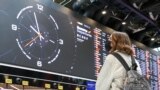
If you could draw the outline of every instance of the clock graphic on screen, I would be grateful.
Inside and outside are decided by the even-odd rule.
[[[58,57],[61,52],[61,47],[63,46],[64,42],[64,40],[60,37],[59,32],[59,27],[53,15],[53,11],[48,8],[40,4],[34,4],[36,5],[28,6],[27,6],[21,9],[18,13],[16,17],[17,21],[16,23],[11,25],[12,30],[16,32],[17,36],[16,41],[18,46],[20,50],[23,54],[28,60],[35,60],[38,67],[42,67],[44,62],[48,64],[50,64],[54,62]]]

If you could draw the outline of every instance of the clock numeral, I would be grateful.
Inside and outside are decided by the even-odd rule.
[[[42,62],[41,61],[37,61],[37,66],[42,67]]]
[[[38,4],[37,5],[37,6],[39,10],[43,11],[43,6]]]
[[[12,30],[16,31],[17,29],[17,25],[13,24],[11,25],[12,29]]]
[[[63,44],[63,40],[61,39],[59,39],[59,44],[63,45],[61,44]]]

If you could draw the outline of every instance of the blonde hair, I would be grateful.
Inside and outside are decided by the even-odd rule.
[[[111,41],[112,47],[110,51],[110,53],[112,53],[116,50],[118,50],[120,52],[125,53],[129,55],[133,55],[133,51],[131,46],[131,42],[129,37],[126,33],[122,32],[116,32],[118,31],[114,32],[113,32],[111,36]]]

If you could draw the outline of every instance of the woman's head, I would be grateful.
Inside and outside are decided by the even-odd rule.
[[[131,55],[133,55],[133,51],[131,46],[131,42],[129,37],[126,33],[122,32],[113,32],[110,37],[109,41],[112,43],[110,43],[111,47],[110,53],[111,51],[111,53],[116,50],[117,50],[124,53]]]

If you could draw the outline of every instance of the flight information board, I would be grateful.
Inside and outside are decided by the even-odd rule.
[[[142,73],[144,76],[145,77],[148,79],[151,86],[152,90],[158,90],[160,89],[159,85],[160,87],[160,85],[159,81],[160,83],[159,77],[160,79],[160,65],[159,61],[160,63],[160,58],[158,54],[155,54],[146,49],[147,50],[143,49],[141,48],[143,47],[139,47],[135,45],[132,45],[134,50],[136,59],[137,59],[140,64],[140,65],[142,72]]]
[[[101,26],[94,21],[80,16],[63,7],[57,5],[50,0],[0,0],[0,61],[0,65],[4,65],[8,66],[32,70],[49,73],[78,78],[89,80],[96,80],[97,75],[105,59],[106,55],[108,55],[108,49],[104,45],[108,42],[106,38],[109,34],[103,31],[108,29]],[[160,56],[153,53],[146,49],[143,49],[135,44],[131,46],[133,46],[136,58],[139,62],[142,70],[142,74],[149,80],[153,90],[160,90]]]
[[[3,65],[20,68],[32,70],[43,72],[50,73],[72,77],[85,79],[90,80],[96,80],[97,73],[100,68],[99,61],[103,59],[106,55],[105,43],[106,41],[106,33],[102,32],[102,29],[97,26],[92,24],[91,22],[96,23],[93,20],[79,17],[72,12],[68,9],[52,2],[52,0],[0,0],[0,59],[0,65]]]

